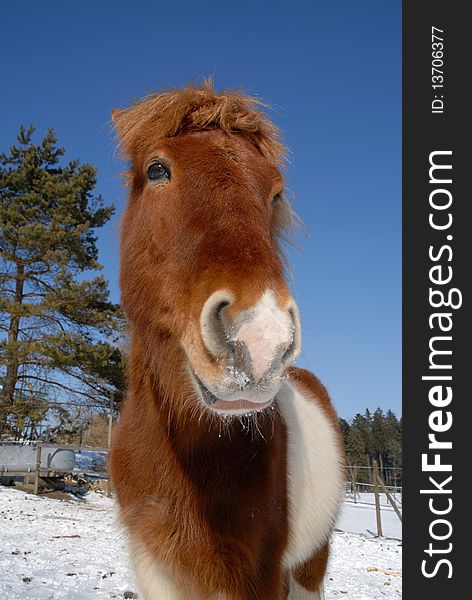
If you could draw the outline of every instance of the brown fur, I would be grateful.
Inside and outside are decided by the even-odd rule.
[[[139,407],[129,401],[122,418],[112,460],[113,477],[125,523],[134,536],[142,540],[156,560],[169,566],[177,580],[191,582],[195,590],[195,598],[206,598],[224,589],[232,599],[281,598],[283,579],[280,563],[287,537],[286,474],[285,428],[280,421],[272,422],[260,418],[260,437],[244,431],[238,422],[223,436],[216,427],[195,427],[169,418],[159,410],[160,395],[150,387],[145,394],[140,386]]]
[[[277,130],[257,108],[258,101],[238,93],[216,93],[209,83],[149,96],[129,109],[113,113],[125,154],[132,160],[129,176],[130,197],[122,225],[121,264],[122,302],[130,321],[129,391],[111,455],[111,474],[125,523],[133,538],[140,540],[156,561],[166,566],[197,600],[224,591],[231,600],[283,599],[286,579],[281,564],[288,537],[286,450],[286,427],[278,414],[259,413],[248,429],[236,420],[225,426],[220,418],[203,408],[188,374],[188,363],[211,379],[219,376],[221,369],[202,342],[198,321],[205,300],[216,290],[229,288],[236,299],[229,309],[236,312],[250,307],[268,287],[273,290],[280,307],[290,298],[277,242],[291,216],[288,206],[283,202],[273,208],[271,199],[284,188],[279,166],[284,154]],[[153,187],[146,183],[146,168],[156,156],[172,166],[171,183]],[[290,374],[318,395],[326,412],[335,420],[328,396],[315,377],[294,368]],[[311,586],[317,571],[321,579],[325,566],[316,559],[305,575]]]
[[[298,583],[308,590],[314,592],[318,590],[322,582],[327,565],[329,556],[329,544],[325,544],[311,559],[296,569],[293,574]]]
[[[341,453],[343,445],[340,434],[337,415],[332,404],[328,393],[325,387],[315,375],[306,369],[292,367],[288,369],[289,377],[306,390],[311,395],[316,398],[333,425],[333,429],[337,432]]]
[[[259,151],[268,160],[280,166],[284,162],[285,149],[280,140],[280,133],[276,126],[258,109],[266,105],[259,100],[234,91],[214,92],[212,80],[206,80],[202,86],[189,85],[183,89],[174,89],[151,95],[134,103],[129,109],[113,111],[113,117],[125,155],[132,159],[138,154],[145,152],[150,143],[158,139],[174,137],[186,132],[207,130],[217,128],[228,134],[233,133],[244,135]]]

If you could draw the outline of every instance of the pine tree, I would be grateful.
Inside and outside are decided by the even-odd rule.
[[[358,421],[354,420],[349,430],[346,443],[346,452],[349,464],[364,465],[365,461],[366,447],[363,433],[357,425]]]
[[[345,448],[346,447],[349,433],[350,429],[350,425],[349,422],[342,418],[338,419],[341,432],[341,433],[343,440]]]
[[[86,280],[86,272],[102,269],[98,262],[95,230],[105,224],[113,214],[114,206],[104,206],[102,198],[93,195],[97,174],[92,165],[74,160],[64,164],[64,148],[58,147],[55,132],[51,129],[37,146],[33,142],[34,127],[21,128],[15,145],[6,153],[0,154],[0,429],[25,411],[25,399],[41,398],[41,406],[57,403],[92,403],[96,405],[108,404],[113,396],[118,403],[124,390],[123,358],[118,345],[122,319],[118,306],[110,302],[107,281],[100,275]]]
[[[366,446],[366,452],[370,460],[375,457],[375,449],[374,442],[372,434],[372,422],[373,416],[369,409],[367,408],[364,413],[363,418],[363,424],[362,428]]]
[[[357,458],[358,464],[368,466],[367,457],[371,458],[372,447],[371,424],[371,415],[367,408],[364,415],[357,413],[354,417],[351,424],[350,431],[354,437],[354,433],[357,439],[362,440],[363,455]],[[356,445],[361,446],[360,442]]]
[[[391,410],[388,410],[385,417],[385,425],[387,442],[386,443],[386,453],[389,466],[394,468],[392,476],[395,480],[394,483],[401,482],[401,473],[395,470],[402,466],[402,426],[401,422]]]
[[[378,407],[372,416],[371,425],[371,429],[373,452],[373,458],[378,461],[380,469],[380,474],[385,480],[385,473],[383,469],[387,462],[387,434],[384,415],[382,410]]]
[[[384,414],[380,407],[378,407],[372,417],[371,425],[372,441],[374,451],[374,455],[378,460],[382,460],[386,457],[387,443],[387,434]]]

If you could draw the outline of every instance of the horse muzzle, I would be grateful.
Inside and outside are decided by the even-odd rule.
[[[286,378],[286,371],[300,352],[300,326],[298,312],[295,302],[290,297],[283,307],[278,306],[273,291],[268,291],[250,308],[240,311],[231,310],[234,300],[233,294],[225,290],[219,290],[211,295],[205,303],[200,315],[200,334],[206,349],[219,366],[219,375],[206,378],[203,373],[193,373],[194,379],[203,400],[210,409],[219,412],[237,414],[263,410],[271,405]]]

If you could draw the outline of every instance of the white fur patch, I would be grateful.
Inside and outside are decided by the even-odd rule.
[[[344,493],[344,478],[338,450],[336,435],[332,425],[315,397],[307,398],[305,393],[299,390],[292,381],[284,385],[278,396],[278,403],[287,428],[288,440],[288,474],[289,541],[284,556],[284,565],[290,571],[312,557],[327,540],[338,512],[338,508]],[[194,594],[178,585],[168,569],[154,561],[142,544],[134,541],[131,545],[131,556],[139,588],[144,600],[199,600]],[[306,590],[291,577],[289,600],[323,600],[324,595],[322,591],[314,593]],[[219,595],[213,600],[225,600],[225,596]]]
[[[283,388],[279,394],[279,406],[287,427],[288,439],[288,474],[289,532],[289,541],[284,557],[285,566],[290,570],[308,560],[321,548],[328,538],[338,512],[338,508],[344,493],[344,479],[335,432],[331,423],[315,397],[308,398],[290,381]]]
[[[145,600],[196,600],[195,596],[184,590],[176,583],[171,574],[164,566],[154,561],[142,543],[136,542],[130,542],[130,552],[135,574],[141,597]]]
[[[137,541],[131,541],[129,546],[131,558],[137,583],[142,600],[204,600],[200,596],[195,594],[195,592],[184,588],[176,582],[167,568],[153,560],[143,544]],[[226,593],[219,593],[206,600],[228,600]]]
[[[269,290],[264,293],[258,303],[244,314],[236,335],[232,338],[245,343],[251,357],[252,369],[256,381],[260,379],[269,368],[278,348],[282,346],[288,348],[293,339],[294,325],[288,312],[280,309],[277,305],[273,292]]]

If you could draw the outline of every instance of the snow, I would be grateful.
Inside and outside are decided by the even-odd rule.
[[[0,549],[0,597],[10,600],[91,600],[108,598],[125,598],[125,592],[137,591],[131,571],[127,563],[125,538],[118,528],[113,501],[91,492],[82,503],[71,497],[70,501],[51,499],[44,496],[35,496],[15,489],[0,487],[0,538],[2,542]]]
[[[90,491],[82,502],[71,496],[67,501],[51,498],[46,495],[35,496],[16,489],[0,486],[0,598],[8,600],[90,600],[136,598],[137,587],[127,558],[126,539],[118,524],[116,508],[113,500]],[[345,504],[336,528],[344,530],[333,533],[330,562],[325,582],[326,600],[342,597],[354,600],[392,599],[401,597],[401,543],[399,539],[375,538],[375,509],[367,504]],[[396,525],[388,508],[382,507],[382,520],[385,535],[401,539],[398,517],[393,513]]]
[[[401,598],[401,562],[402,550],[400,541],[385,539],[370,539],[360,535],[336,532],[333,536],[332,550],[325,583],[326,600],[331,600],[339,597],[343,597],[349,600],[377,600],[381,598],[389,600]]]
[[[373,494],[360,494],[356,504],[351,500],[344,502],[336,527],[342,530],[365,535],[371,537],[377,534],[376,518]],[[401,523],[398,517],[384,495],[380,496],[382,530],[383,536],[391,538],[402,539],[402,532]]]
[[[375,498],[374,493],[362,492],[364,493],[356,493],[356,503],[364,503],[371,504],[373,507],[375,504]],[[384,506],[391,507],[386,495],[383,493],[379,493],[380,504],[382,508]],[[401,510],[402,502],[402,496],[397,492],[391,492],[391,495]],[[354,502],[354,496],[351,492],[346,495],[347,500]]]

